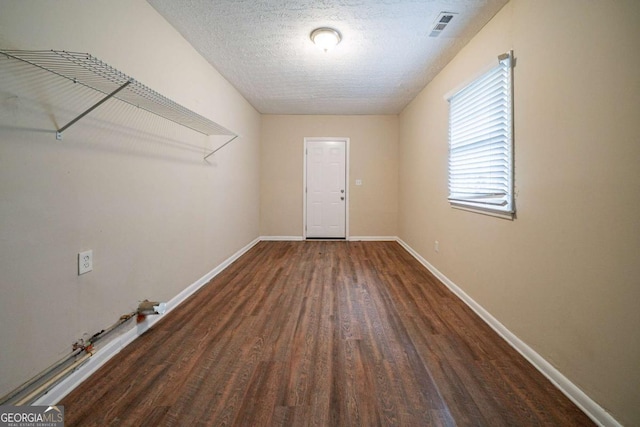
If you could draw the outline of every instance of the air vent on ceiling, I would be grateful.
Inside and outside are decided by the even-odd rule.
[[[432,32],[428,35],[431,37],[438,37],[451,21],[457,13],[453,12],[441,12],[436,19],[432,28]]]

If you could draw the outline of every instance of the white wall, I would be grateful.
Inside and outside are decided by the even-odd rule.
[[[640,261],[640,73],[640,3],[636,1],[512,0],[456,57],[400,115],[400,186],[399,231],[400,237],[624,425],[640,425],[640,332]],[[512,48],[515,54],[515,175],[517,219],[510,221],[453,209],[447,203],[447,103],[443,96],[469,80],[498,56]],[[440,241],[440,253],[434,252],[434,240]]]
[[[259,152],[260,116],[145,0],[47,1],[3,1],[0,17],[0,47],[7,49],[55,49],[90,53],[164,95],[242,135],[205,162],[203,153],[223,140],[202,135],[117,101],[110,101],[66,131],[63,141],[56,141],[53,132],[98,98],[47,73],[0,58],[0,325],[0,396],[70,352],[72,343],[87,333],[92,334],[114,323],[121,314],[134,310],[141,299],[169,300],[259,235]],[[94,272],[77,276],[77,252],[93,248]]]

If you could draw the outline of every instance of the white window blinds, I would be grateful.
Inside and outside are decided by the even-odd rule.
[[[513,193],[512,89],[512,52],[500,56],[498,65],[479,77],[449,99],[449,201],[454,206],[493,212],[511,217],[514,212]]]

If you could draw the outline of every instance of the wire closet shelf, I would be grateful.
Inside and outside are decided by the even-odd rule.
[[[131,77],[93,56],[87,53],[52,50],[0,50],[0,52],[9,58],[25,62],[39,68],[101,93],[106,96],[61,128],[57,129],[56,138],[62,140],[62,132],[109,99],[114,98],[193,130],[206,135],[226,135],[232,138],[205,156],[205,159],[238,137],[238,135],[213,121],[177,103],[137,81]]]

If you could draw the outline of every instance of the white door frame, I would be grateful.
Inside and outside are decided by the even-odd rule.
[[[311,142],[340,141],[345,142],[345,214],[345,240],[348,240],[349,236],[349,212],[350,190],[349,181],[350,183],[349,166],[350,138],[346,137],[304,137],[303,162],[303,184],[302,188],[303,198],[303,228],[302,233],[303,239],[307,239],[307,194],[306,190],[307,186],[307,158],[306,154],[307,150],[307,142]]]

